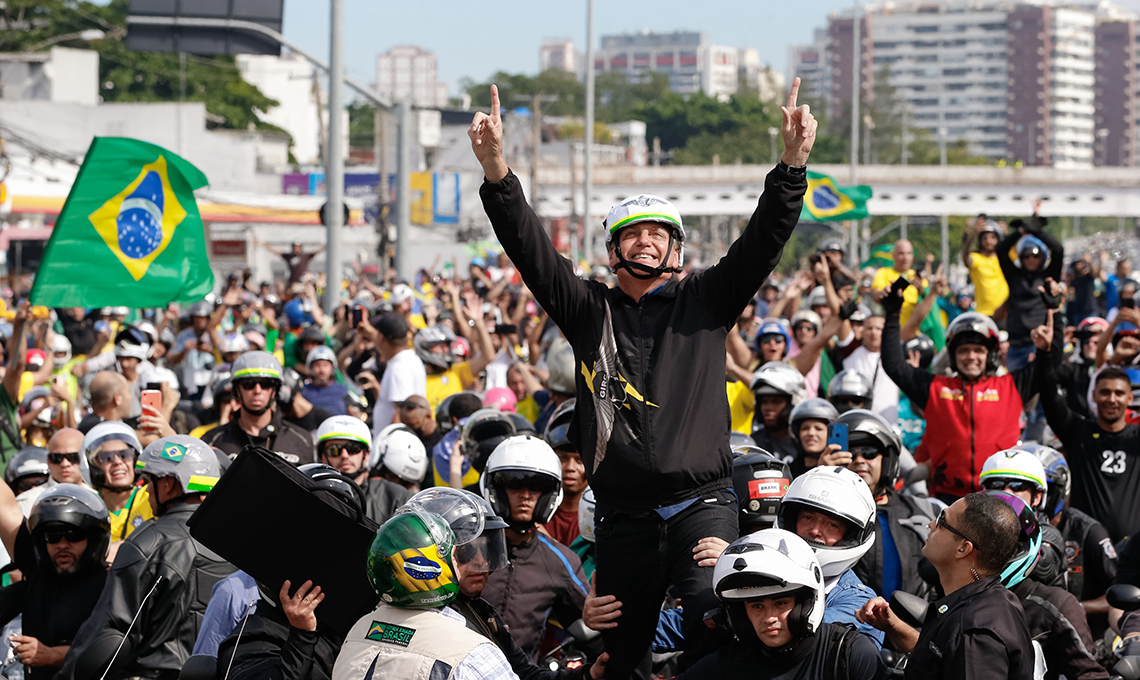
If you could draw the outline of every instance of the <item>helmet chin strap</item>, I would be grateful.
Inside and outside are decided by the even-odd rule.
[[[614,273],[623,268],[627,269],[632,276],[640,280],[649,280],[657,278],[663,274],[670,273],[681,273],[681,268],[667,266],[668,259],[676,246],[676,236],[670,229],[670,239],[665,258],[661,265],[653,267],[626,259],[621,251],[620,244],[614,244],[618,262],[614,267]]]

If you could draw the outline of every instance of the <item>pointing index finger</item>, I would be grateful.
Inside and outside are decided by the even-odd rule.
[[[497,119],[500,115],[500,103],[498,90],[496,85],[491,85],[491,116]]]
[[[800,86],[801,80],[798,76],[793,81],[788,100],[787,108],[791,111],[795,109],[797,105],[798,91]]]

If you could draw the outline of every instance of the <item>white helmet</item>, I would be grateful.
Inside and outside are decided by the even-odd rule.
[[[846,535],[832,546],[825,546],[817,542],[811,542],[811,547],[815,550],[825,579],[833,580],[853,566],[875,543],[876,504],[869,488],[859,475],[845,467],[819,466],[794,479],[783,499],[776,523],[777,528],[795,532],[799,513],[804,509],[821,511],[841,520],[847,525]]]
[[[313,363],[320,360],[326,360],[332,363],[335,369],[337,362],[336,356],[332,349],[326,345],[318,345],[309,351],[306,360],[306,368],[311,369]]]
[[[484,473],[480,478],[480,491],[497,515],[503,518],[516,530],[528,531],[536,524],[544,524],[550,521],[560,504],[563,497],[561,464],[557,455],[549,445],[540,438],[529,434],[509,436],[495,447],[488,460]],[[528,484],[541,492],[530,522],[519,522],[512,519],[506,489],[511,484]]]
[[[676,247],[680,249],[679,266],[684,264],[684,245],[686,236],[680,213],[670,201],[654,195],[643,194],[627,198],[617,205],[611,208],[603,224],[606,230],[606,243],[608,247],[615,239],[618,232],[625,227],[644,222],[654,222],[668,228],[671,234],[668,254]],[[667,272],[679,271],[679,269],[668,268],[667,260],[654,269],[639,263],[633,263],[641,273],[634,275],[640,278],[651,278]],[[618,253],[619,261],[614,270],[625,267],[632,273],[636,270],[624,259],[619,248]]]
[[[821,306],[827,306],[828,302],[826,292],[823,286],[817,286],[810,291],[806,299],[803,311],[812,311],[814,307]],[[791,325],[794,327],[796,320],[795,316],[793,316]],[[817,328],[822,327],[820,323]],[[816,318],[819,318],[817,314]]]
[[[408,427],[401,423],[391,423],[374,434],[372,450],[368,463],[369,470],[377,466],[380,461],[380,453],[383,449],[387,437],[393,432],[399,429]]]
[[[823,618],[825,595],[824,579],[818,556],[806,541],[790,531],[774,528],[759,531],[739,538],[726,548],[715,564],[712,581],[715,594],[725,606],[731,628],[742,641],[754,639],[756,633],[745,612],[744,602],[795,594],[796,604],[788,618],[789,631],[796,637],[815,634]]]
[[[803,401],[806,396],[806,386],[803,375],[792,365],[778,361],[770,361],[762,366],[754,373],[750,387],[753,393],[760,396],[767,395],[776,395],[785,396],[790,399],[792,408]]]
[[[242,353],[250,350],[249,340],[242,334],[235,332],[231,332],[224,335],[219,346],[219,350],[222,354],[233,353]]]
[[[1034,485],[1037,491],[1042,492],[1042,501],[1035,510],[1043,510],[1048,489],[1047,476],[1043,464],[1032,452],[1016,448],[996,452],[987,458],[979,475],[979,485],[986,489],[987,480],[1002,480],[1003,485],[1006,480],[1018,480],[1028,482]]]
[[[317,444],[319,450],[320,444],[328,440],[349,440],[365,445],[368,449],[372,449],[372,435],[367,425],[360,419],[352,416],[342,415],[328,417],[322,422],[317,431]]]
[[[124,339],[119,341],[115,347],[115,356],[123,358],[135,358],[141,361],[145,361],[149,357],[150,346],[147,344],[137,344]]]
[[[386,437],[383,445],[377,448],[381,449],[379,462],[386,469],[404,481],[414,485],[422,484],[428,468],[428,456],[423,443],[417,435],[408,427],[402,426],[389,433]]]
[[[819,314],[809,308],[800,310],[794,313],[790,321],[790,326],[793,330],[798,323],[805,321],[814,325],[817,334],[822,327],[822,321]]]
[[[145,389],[148,384],[153,383],[167,383],[169,387],[175,390],[179,390],[179,383],[177,375],[173,370],[163,367],[155,367],[144,372],[139,376],[138,383],[141,388]]]
[[[596,509],[596,502],[592,488],[587,487],[580,500],[579,504],[578,517],[579,533],[582,538],[591,543],[596,542],[594,527],[594,521]]]
[[[63,334],[55,334],[52,347],[53,359],[53,366],[58,370],[63,368],[72,358],[72,346],[69,340]],[[66,357],[55,357],[53,354],[66,353]]]

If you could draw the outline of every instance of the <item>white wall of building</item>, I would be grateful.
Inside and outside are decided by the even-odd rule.
[[[434,54],[415,46],[397,46],[385,53],[377,56],[377,89],[380,95],[394,101],[410,101],[414,106],[443,108],[447,106],[446,83],[441,90],[437,75],[437,62]]]
[[[257,55],[238,55],[237,64],[243,78],[280,104],[261,117],[264,121],[282,128],[292,135],[294,156],[299,164],[316,164],[320,163],[321,114],[318,92],[314,91],[314,67],[300,55],[286,52],[280,57]],[[345,127],[345,142],[346,146],[348,131]]]

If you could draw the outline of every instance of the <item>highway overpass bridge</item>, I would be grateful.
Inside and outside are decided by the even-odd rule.
[[[860,165],[857,183],[871,185],[875,193],[868,206],[872,215],[911,216],[976,215],[980,213],[1003,216],[1029,215],[1033,199],[1041,199],[1043,215],[1060,216],[1140,218],[1140,168],[1098,168],[1078,170],[1034,167]],[[591,215],[602,219],[610,207],[631,194],[646,193],[661,195],[675,203],[683,215],[706,216],[747,216],[753,212],[770,166],[750,165],[723,165],[715,166],[663,166],[659,167],[595,166]],[[570,168],[540,168],[538,175],[538,212],[547,217],[565,217],[571,214]],[[850,185],[850,165],[812,165],[811,170],[831,175],[840,186]],[[582,214],[582,188],[577,184],[575,214]]]

